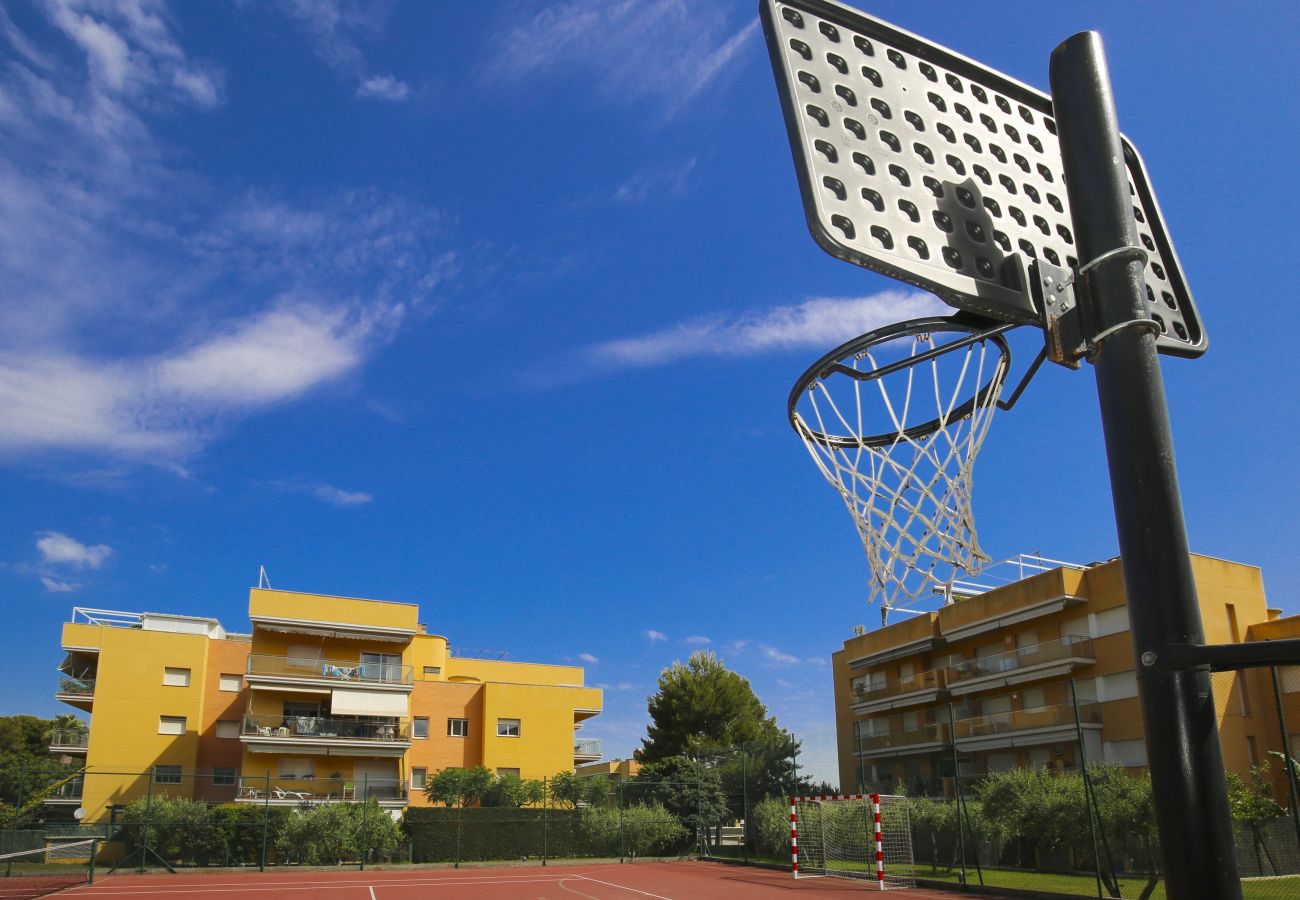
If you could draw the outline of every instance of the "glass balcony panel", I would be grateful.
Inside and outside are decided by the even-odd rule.
[[[575,742],[574,753],[575,756],[600,756],[602,752],[602,747],[600,739],[587,739]]]
[[[868,685],[857,686],[853,690],[855,703],[867,703],[923,691],[943,689],[945,683],[944,672],[937,670],[927,670],[905,678],[894,676],[887,677],[884,685],[873,689]]]
[[[410,720],[384,717],[357,717],[353,718],[269,715],[247,715],[243,717],[242,735],[252,737],[270,737],[294,740],[367,740],[385,742],[410,742]]]
[[[1010,672],[1016,670],[1073,658],[1093,659],[1092,639],[1088,638],[1068,637],[1062,639],[1043,642],[1014,650],[981,658],[960,660],[947,667],[945,671],[948,683],[953,684],[961,681]]]
[[[413,684],[413,667],[386,662],[374,663],[255,654],[248,657],[247,674],[280,677],[351,682],[400,684],[407,685]]]
[[[95,678],[77,678],[67,675],[60,677],[58,693],[64,695],[93,696],[95,688]]]
[[[244,801],[297,803],[307,805],[335,802],[359,802],[369,799],[385,802],[406,802],[408,794],[407,781],[397,779],[373,779],[279,777],[272,775],[269,780],[264,776],[241,777],[238,782],[236,799]]]
[[[958,739],[1073,725],[1075,724],[1074,709],[1070,704],[1001,712],[985,716],[958,719],[955,724],[955,732]],[[1079,720],[1081,724],[1100,724],[1100,716],[1094,704],[1081,704],[1079,708]]]
[[[88,731],[81,729],[56,729],[51,733],[50,744],[51,748],[70,749],[85,749],[88,745]]]

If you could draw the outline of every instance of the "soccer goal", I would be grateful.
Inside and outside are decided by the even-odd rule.
[[[839,877],[876,882],[880,890],[901,889],[915,886],[909,810],[906,797],[875,794],[796,797],[791,799],[791,836],[792,870],[795,877]]]

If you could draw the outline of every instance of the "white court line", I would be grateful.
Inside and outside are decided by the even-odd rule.
[[[172,888],[159,884],[144,885],[137,889],[128,888],[103,890],[97,889],[64,891],[67,895],[90,896],[154,896],[172,894],[202,894],[206,893],[347,890],[367,885],[355,881],[330,884],[326,882],[314,882],[307,885],[292,882],[257,887],[237,886],[222,886],[186,888]],[[496,879],[483,878],[386,881],[383,886],[423,886],[456,885],[544,883],[553,884],[565,877],[586,877],[559,874],[545,877],[523,877]]]
[[[580,878],[607,886],[615,887],[627,891],[660,900],[671,900],[671,898],[618,884],[596,879],[586,875],[579,875]]]
[[[369,891],[371,900],[377,900],[374,889],[373,885],[369,885]]]

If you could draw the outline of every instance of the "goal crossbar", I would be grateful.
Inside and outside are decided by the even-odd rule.
[[[915,886],[909,818],[906,797],[876,794],[839,794],[796,797],[790,798],[791,836],[791,867],[794,877],[840,877],[874,881],[880,890]],[[882,815],[882,805],[892,811],[889,816]]]

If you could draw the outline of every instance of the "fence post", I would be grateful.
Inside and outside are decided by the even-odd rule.
[[[1297,836],[1297,843],[1300,847],[1300,801],[1297,797],[1297,790],[1295,764],[1292,759],[1287,725],[1283,708],[1281,691],[1276,667],[1270,667],[1271,678],[1282,741],[1283,757],[1286,770],[1291,803],[1291,811]]]
[[[151,809],[152,787],[155,770],[152,766],[146,776],[146,803],[142,835],[142,848],[139,872],[144,873],[149,852],[149,831],[151,819]]]
[[[361,805],[361,821],[359,847],[358,847],[360,859],[359,870],[364,872],[365,864],[365,858],[367,850],[366,843],[368,836],[368,814],[369,810],[368,771],[363,777],[363,787]]]
[[[625,852],[624,816],[625,794],[625,782],[621,781],[619,785],[619,836],[620,840],[619,855],[619,861],[621,865],[624,862]]]
[[[1101,871],[1101,862],[1096,823],[1099,823],[1099,814],[1093,797],[1084,740],[1079,712],[1075,679],[1071,678],[1069,682],[1070,696],[1075,720],[1077,740],[1079,748],[1079,764],[1083,779],[1085,791],[1085,804],[1094,856],[1097,896],[1099,900],[1103,897],[1103,889]]]
[[[747,755],[746,746],[743,742],[741,746],[742,760],[742,833],[743,861],[747,865],[749,861],[749,835],[750,813],[748,801],[747,778]]]
[[[260,860],[259,865],[259,872],[264,872],[267,862],[267,850],[269,819],[269,802],[271,794],[271,776],[269,770],[265,777],[264,804],[262,827]]]
[[[88,878],[88,884],[93,885],[94,881],[95,868],[96,858],[99,846],[99,840],[92,837],[91,842],[92,843],[90,856]]]
[[[950,726],[950,737],[954,770],[954,784],[958,807],[957,812],[960,847],[961,872],[961,881],[964,886],[967,882],[965,844],[965,832],[970,829],[962,790],[958,751],[956,740],[955,717],[952,704],[948,703]],[[983,886],[982,870],[978,857],[978,848],[972,832],[971,840],[975,855],[974,861],[979,882]]]
[[[27,771],[26,767],[20,767],[18,774],[18,778],[17,801],[14,808],[14,815],[10,831],[15,833],[18,829],[21,812],[23,806]]]
[[[547,866],[549,848],[549,834],[548,830],[549,826],[548,812],[549,808],[548,777],[544,776],[542,780],[543,788],[543,808],[542,812],[543,832],[543,844],[542,865]]]
[[[457,808],[456,825],[456,846],[455,863],[454,867],[458,869],[460,865],[462,832],[461,827],[463,810],[465,801],[462,796],[460,804]]]

